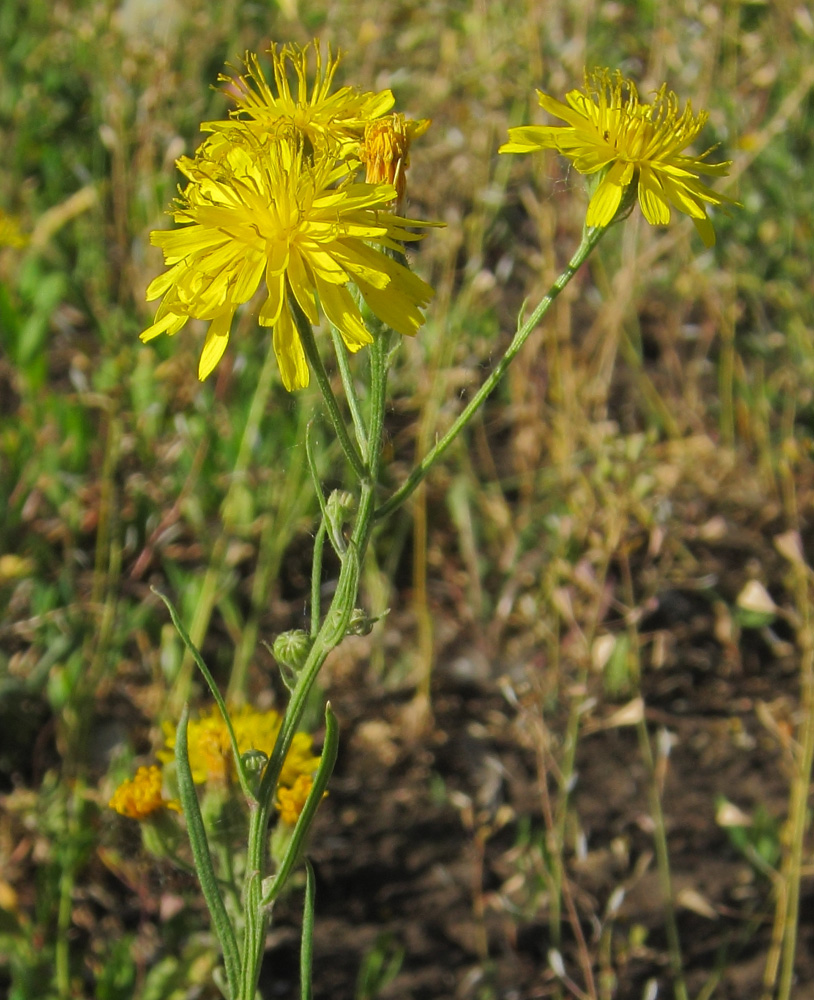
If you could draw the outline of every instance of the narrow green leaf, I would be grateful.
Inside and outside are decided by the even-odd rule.
[[[315,640],[320,626],[321,614],[321,587],[324,541],[327,529],[327,523],[323,516],[315,537],[313,550],[311,588],[311,612],[310,637]]]
[[[150,588],[165,604],[175,627],[206,681],[223,717],[227,730],[238,776],[242,791],[249,801],[256,801],[256,797],[253,792],[244,767],[236,737],[227,709],[225,702],[213,678],[200,653],[191,640],[182,623],[174,606],[166,596],[154,587]]]
[[[234,929],[230,921],[219,889],[189,762],[187,732],[189,709],[185,704],[176,732],[175,756],[179,797],[186,821],[196,871],[209,912],[222,949],[230,997],[236,999],[239,982],[240,964],[238,948]]]
[[[264,897],[261,905],[266,906],[270,905],[283,889],[300,856],[309,829],[321,801],[334,768],[338,751],[339,729],[336,717],[328,703],[325,710],[325,718],[326,728],[324,744],[319,767],[314,777],[314,782],[296,824],[287,850],[268,892]]]
[[[315,913],[315,880],[313,868],[310,862],[305,859],[306,881],[301,942],[300,965],[301,1000],[312,1000],[312,975],[313,937]]]
[[[245,922],[244,931],[243,966],[241,972],[241,988],[240,999],[252,1000],[256,997],[257,983],[263,956],[268,918],[267,912],[263,910],[260,900],[261,892],[261,876],[259,872],[252,872],[248,877],[245,884]]]

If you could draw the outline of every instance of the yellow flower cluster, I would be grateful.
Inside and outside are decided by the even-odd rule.
[[[189,761],[193,780],[200,785],[208,781],[224,781],[235,774],[228,731],[217,706],[213,706],[198,717],[189,721],[187,732]],[[258,711],[248,705],[229,711],[240,754],[257,749],[270,757],[282,722],[281,716],[274,710]],[[279,785],[292,786],[300,774],[311,775],[319,765],[319,758],[312,754],[313,739],[308,733],[300,732],[295,734],[279,779]],[[175,730],[168,722],[165,726],[165,748],[158,752],[158,758],[166,763],[174,760]]]
[[[694,116],[690,102],[682,110],[677,96],[664,85],[655,93],[652,103],[641,103],[634,82],[604,68],[586,74],[584,90],[571,90],[563,103],[538,90],[540,107],[568,124],[553,126],[525,126],[509,129],[509,142],[500,147],[500,153],[524,153],[552,147],[571,160],[578,172],[600,177],[589,204],[586,225],[604,228],[612,223],[629,189],[636,194],[645,219],[652,225],[666,225],[671,219],[671,207],[690,216],[706,246],[712,246],[716,238],[707,214],[707,205],[738,204],[703,184],[696,175],[725,176],[732,162],[706,163],[711,148],[696,157],[683,152],[697,137],[709,118],[705,110]]]
[[[301,774],[290,788],[282,787],[278,788],[276,805],[280,813],[281,820],[291,826],[295,825],[301,813],[313,785],[313,779],[307,775]]]
[[[177,163],[188,182],[181,192],[174,215],[180,229],[152,232],[151,241],[162,249],[168,270],[148,286],[148,301],[164,296],[153,324],[140,335],[143,341],[179,331],[191,317],[210,322],[197,374],[203,381],[214,369],[226,350],[235,313],[264,284],[265,297],[259,312],[259,324],[269,327],[284,386],[290,391],[308,385],[309,373],[298,324],[318,324],[318,305],[352,353],[372,340],[349,286],[354,285],[373,314],[401,334],[414,334],[425,319],[422,312],[433,294],[431,287],[384,251],[400,250],[403,243],[422,238],[407,227],[426,225],[392,213],[391,205],[403,195],[410,139],[424,132],[429,122],[405,122],[402,115],[387,115],[393,104],[392,92],[364,93],[347,86],[331,92],[339,59],[323,56],[317,41],[310,46],[270,48],[274,82],[268,82],[254,53],[245,55],[245,74],[220,78],[237,106],[228,120],[204,123],[201,128],[210,134],[192,158],[184,157]],[[309,61],[314,60],[313,83],[308,89]],[[367,180],[357,179],[364,162],[368,165]]]
[[[160,766],[139,767],[133,779],[127,780],[118,787],[109,802],[109,807],[125,817],[141,820],[164,808],[179,809],[178,803],[164,798],[162,793],[163,775]]]
[[[217,706],[213,706],[188,723],[187,733],[189,762],[193,780],[196,784],[215,783],[223,784],[236,775],[227,728]],[[313,738],[305,732],[297,732],[294,737],[280,774],[277,791],[277,806],[286,822],[295,822],[303,806],[321,759],[313,754]],[[179,808],[177,803],[164,799],[162,793],[163,772],[159,765],[139,768],[134,778],[123,783],[114,794],[108,805],[121,814],[135,819],[143,819],[162,808]],[[229,713],[240,753],[255,750],[271,755],[282,721],[280,715],[274,710],[258,711],[246,705]],[[165,747],[156,754],[164,764],[174,761],[175,731],[171,725],[165,724]]]

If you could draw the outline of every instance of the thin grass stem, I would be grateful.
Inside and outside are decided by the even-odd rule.
[[[653,835],[659,879],[664,905],[664,917],[670,967],[674,982],[674,989],[676,1000],[690,1000],[684,976],[682,954],[677,922],[664,815],[661,802],[661,797],[650,739],[644,714],[643,712],[636,726],[640,751],[644,760],[649,776],[648,791],[649,806],[654,826]]]
[[[777,996],[778,1000],[788,1000],[792,996],[799,918],[804,845],[808,816],[808,797],[814,762],[814,639],[812,632],[811,599],[807,567],[801,564],[795,568],[798,611],[801,617],[799,633],[802,656],[800,681],[801,689],[801,720],[798,741],[799,746],[791,788],[789,811],[790,839],[783,871],[786,894],[785,916],[779,982]]]

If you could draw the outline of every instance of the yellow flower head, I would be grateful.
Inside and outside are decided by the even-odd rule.
[[[293,787],[302,776],[311,778],[319,766],[320,758],[312,754],[313,740],[311,736],[304,732],[299,732],[294,735],[291,746],[284,762],[278,782],[278,786]]]
[[[419,136],[424,134],[431,123],[427,118],[418,121],[406,120],[402,113],[394,113],[390,116],[368,124],[365,129],[364,139],[359,152],[359,157],[366,169],[366,181],[371,184],[389,183],[395,187],[397,203],[401,203],[404,197],[406,185],[406,169],[409,165],[409,150],[411,142]]]
[[[331,93],[335,73],[341,57],[332,58],[329,48],[325,63],[317,40],[306,46],[286,45],[279,50],[275,44],[268,51],[272,61],[274,84],[270,86],[255,54],[247,52],[244,60],[246,73],[235,77],[220,75],[219,80],[226,84],[225,93],[235,101],[237,108],[232,114],[236,124],[262,131],[271,129],[282,121],[293,124],[308,140],[313,148],[343,155],[352,150],[362,135],[367,123],[387,113],[393,105],[394,97],[390,90],[378,92],[361,92],[351,86],[344,86]],[[222,131],[230,126],[224,122],[209,122],[202,125],[202,131]],[[308,66],[311,53],[314,61],[313,84],[308,92]],[[291,84],[292,70],[295,83],[293,91]]]
[[[200,718],[189,720],[187,732],[189,764],[193,779],[196,783],[203,783],[207,781],[225,780],[230,771],[231,761],[231,751],[228,733],[219,711],[216,706],[201,714]],[[158,751],[157,757],[165,763],[171,763],[174,759],[175,737],[177,732],[170,722],[164,722],[165,749]]]
[[[313,785],[313,779],[306,775],[299,775],[291,788],[279,787],[277,793],[275,805],[280,813],[281,820],[290,826],[294,826],[301,813]]]
[[[260,750],[267,756],[271,755],[282,721],[279,713],[272,709],[264,711],[259,711],[245,705],[229,712],[238,745],[241,754],[251,750]],[[217,709],[213,707],[213,713]]]
[[[425,224],[396,216],[382,209],[394,196],[394,187],[353,182],[348,164],[336,163],[332,157],[306,155],[302,145],[285,138],[267,142],[248,135],[243,143],[224,141],[203,145],[196,159],[181,158],[177,164],[189,180],[174,216],[183,228],[151,233],[152,243],[162,248],[169,270],[149,284],[147,300],[165,296],[153,323],[140,337],[145,342],[162,333],[175,334],[192,316],[210,323],[197,373],[202,381],[211,373],[225,352],[236,307],[248,301],[264,279],[267,296],[259,312],[259,323],[272,328],[272,341],[285,387],[290,391],[308,385],[309,370],[292,311],[295,303],[312,326],[318,322],[317,301],[351,352],[372,341],[348,284],[354,282],[370,309],[387,325],[403,334],[414,335],[425,319],[421,311],[433,294],[430,286],[378,248],[401,249],[401,242],[422,238],[406,227]]]
[[[228,731],[218,707],[212,706],[196,719],[191,719],[188,724],[187,734],[190,769],[195,783],[202,784],[208,781],[223,781],[234,775],[234,765]],[[243,706],[229,712],[240,752],[244,754],[248,750],[261,750],[269,756],[274,745],[280,726],[280,715],[274,710],[259,712],[249,706]],[[165,722],[165,748],[157,753],[158,758],[166,763],[174,760],[175,730],[171,724]]]
[[[190,769],[195,783],[202,784],[208,781],[224,781],[235,773],[228,732],[225,723],[217,706],[212,706],[197,718],[189,720],[187,734]],[[281,717],[275,710],[260,711],[245,705],[229,712],[240,754],[253,750],[260,750],[267,756],[271,755],[280,729]],[[292,787],[300,775],[311,776],[319,765],[319,757],[312,755],[313,739],[308,733],[299,732],[294,735],[292,743],[283,765],[278,785]],[[165,747],[156,754],[164,763],[174,760],[175,730],[171,725],[165,724]]]
[[[110,800],[109,807],[120,814],[133,819],[142,820],[159,810],[165,808],[179,810],[178,804],[171,800],[164,800],[162,793],[162,772],[160,767],[154,765],[149,767],[139,767],[133,779],[126,781],[119,786]]]
[[[498,152],[522,153],[552,147],[570,159],[578,171],[586,175],[603,172],[590,201],[585,224],[592,227],[607,227],[613,220],[631,184],[646,219],[652,225],[666,225],[671,219],[671,207],[690,216],[707,247],[715,243],[714,229],[707,216],[707,205],[738,204],[703,184],[696,175],[726,176],[732,161],[713,164],[704,162],[711,149],[695,157],[682,152],[695,140],[709,118],[705,110],[694,116],[689,101],[682,112],[677,96],[663,85],[655,94],[652,104],[641,104],[634,82],[604,68],[586,74],[584,90],[573,90],[566,95],[567,105],[538,91],[540,106],[568,124],[560,126],[524,126],[508,130],[510,139]]]

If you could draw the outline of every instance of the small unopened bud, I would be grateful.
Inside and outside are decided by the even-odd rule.
[[[361,636],[370,634],[375,624],[389,613],[389,609],[377,616],[369,616],[363,609],[355,608],[352,613],[348,627],[348,634]]]
[[[260,750],[255,749],[251,749],[241,754],[241,760],[245,774],[251,789],[255,793],[259,790],[261,779],[269,758],[267,754]]]
[[[272,652],[275,658],[280,665],[296,671],[304,665],[311,647],[311,640],[304,630],[290,630],[277,636],[272,647]]]
[[[256,749],[251,749],[241,754],[241,761],[246,772],[256,774],[262,772],[268,762],[268,755],[263,751]]]
[[[326,505],[327,512],[332,524],[341,529],[342,525],[348,520],[348,516],[353,510],[355,506],[355,498],[349,491],[337,489],[332,491],[328,498]]]

